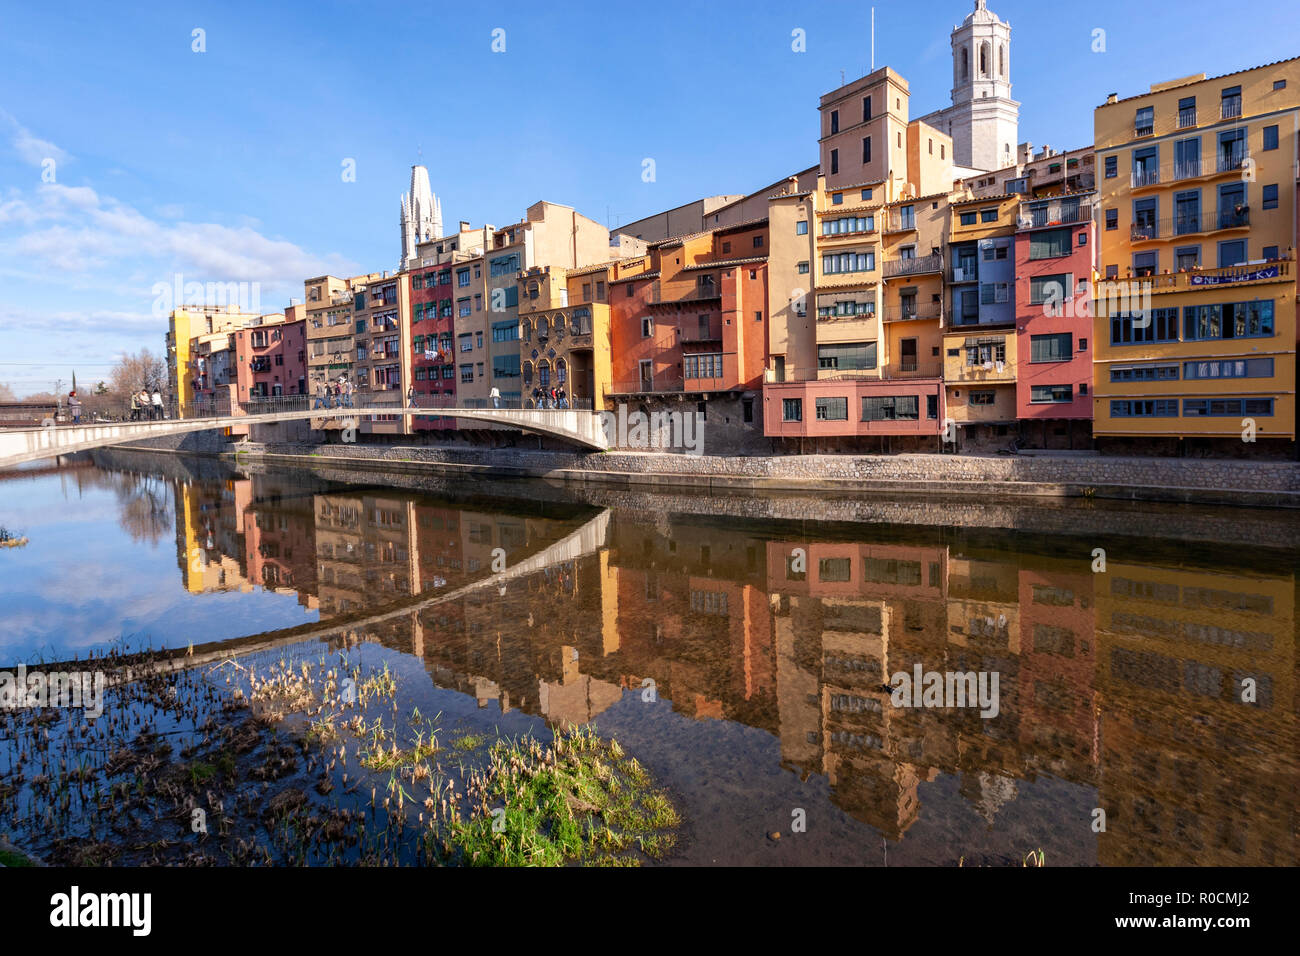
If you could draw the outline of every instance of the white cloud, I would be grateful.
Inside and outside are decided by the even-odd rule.
[[[61,164],[70,158],[68,153],[51,142],[38,137],[20,123],[11,115],[0,109],[0,121],[10,127],[10,145],[13,151],[23,162],[40,168],[46,159],[52,159]]]

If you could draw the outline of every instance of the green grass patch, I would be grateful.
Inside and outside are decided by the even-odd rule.
[[[444,846],[450,862],[484,866],[557,866],[575,863],[603,866],[638,866],[647,858],[660,859],[677,843],[673,831],[681,820],[666,793],[654,787],[647,772],[636,761],[625,759],[617,744],[603,742],[590,727],[557,733],[551,746],[530,737],[495,742],[489,751],[489,759],[471,795],[479,805],[470,814],[451,823]]]

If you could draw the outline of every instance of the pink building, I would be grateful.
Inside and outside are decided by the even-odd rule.
[[[306,365],[306,320],[284,321],[283,315],[262,316],[257,324],[233,331],[231,335],[234,352],[235,401],[241,404],[261,398],[307,394]]]
[[[1090,286],[1096,250],[1096,236],[1092,216],[1094,192],[1025,201],[1021,206],[1015,245],[1017,368],[1016,403],[1023,439],[1040,447],[1088,447],[1091,439],[1092,400],[1088,390],[1092,380]]]
[[[943,385],[938,379],[910,379],[888,380],[848,377],[789,383],[767,383],[762,390],[764,435],[779,440],[783,450],[813,452],[824,444],[828,450],[882,451],[887,450],[935,450],[943,424]]]

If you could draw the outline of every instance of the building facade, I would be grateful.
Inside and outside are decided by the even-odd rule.
[[[1100,280],[1094,295],[1095,386],[1093,403],[1094,431],[1105,447],[1139,447],[1149,451],[1184,452],[1193,447],[1234,454],[1289,453],[1295,440],[1296,341],[1297,125],[1300,121],[1300,57],[1215,78],[1198,75],[1152,86],[1149,92],[1122,100],[1113,96],[1095,111],[1095,142],[1101,174]]]

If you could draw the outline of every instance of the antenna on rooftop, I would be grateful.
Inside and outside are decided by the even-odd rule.
[[[871,68],[870,72],[874,72],[874,61],[875,30],[874,15],[874,5],[871,9]]]

